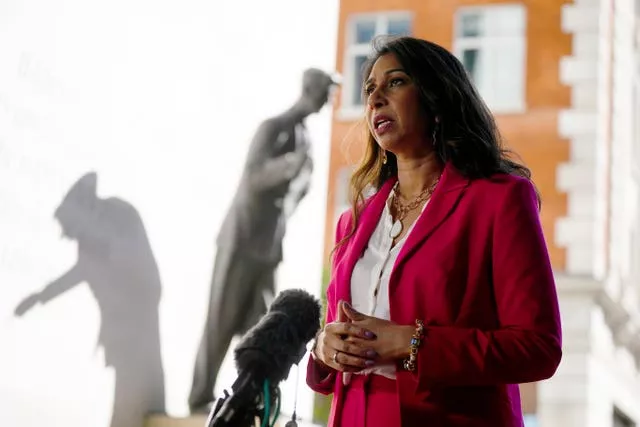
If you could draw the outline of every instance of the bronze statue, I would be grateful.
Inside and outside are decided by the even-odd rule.
[[[213,393],[219,369],[234,335],[243,334],[264,314],[275,292],[275,272],[282,259],[282,246],[287,220],[307,193],[313,166],[304,121],[310,114],[316,113],[328,102],[331,88],[336,83],[329,74],[317,69],[309,69],[304,72],[301,97],[288,110],[261,123],[252,141],[241,179],[231,206],[221,227],[217,240],[217,250],[211,284],[210,299],[206,323],[196,360],[189,403],[192,412],[205,411],[214,399]]]

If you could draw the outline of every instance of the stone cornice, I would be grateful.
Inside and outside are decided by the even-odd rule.
[[[640,369],[640,325],[639,316],[630,313],[621,302],[615,299],[607,292],[603,282],[588,275],[569,275],[561,273],[555,274],[556,284],[560,298],[568,296],[574,297],[579,296],[591,301],[601,309],[606,323],[611,332],[616,346],[626,348],[634,358],[637,368]]]
[[[603,290],[597,294],[596,301],[603,311],[606,322],[612,333],[615,344],[628,350],[634,358],[636,366],[640,370],[640,321],[627,310],[621,302],[613,299],[608,293]]]

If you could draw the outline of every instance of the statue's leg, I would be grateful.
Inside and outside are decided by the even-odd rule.
[[[219,369],[226,355],[230,343],[234,335],[239,332],[241,325],[243,304],[252,285],[252,268],[247,268],[246,263],[238,253],[221,248],[217,251],[212,281],[210,299],[205,328],[196,359],[191,392],[189,398],[189,405],[192,411],[202,410],[214,400],[214,389]]]
[[[252,260],[251,263],[256,275],[254,281],[254,291],[247,302],[242,321],[243,326],[242,331],[243,335],[252,327],[265,315],[275,296],[275,289],[276,285],[275,280],[277,265],[269,262],[258,260]]]

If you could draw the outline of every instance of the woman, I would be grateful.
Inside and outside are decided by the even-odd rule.
[[[437,44],[405,36],[379,44],[364,70],[364,93],[369,134],[364,159],[352,178],[353,212],[343,214],[338,223],[328,300],[326,324],[314,343],[306,380],[312,389],[323,394],[334,393],[329,426],[519,427],[523,425],[518,384],[551,378],[561,360],[561,329],[554,279],[538,215],[539,201],[528,170],[508,157],[501,145],[493,118],[470,81],[460,61]],[[378,191],[365,200],[368,186]]]

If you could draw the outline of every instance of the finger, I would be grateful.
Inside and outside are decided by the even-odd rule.
[[[349,320],[354,321],[360,321],[365,320],[368,316],[354,309],[351,305],[346,302],[343,302],[342,306],[342,310],[344,314]]]
[[[336,352],[332,357],[332,363],[336,365],[337,367],[341,367],[343,371],[355,371],[370,367],[376,363],[372,360],[352,355],[338,351],[336,355]]]
[[[359,337],[351,336],[344,340],[345,343],[351,344],[364,348],[371,348],[372,346],[372,340],[368,339],[363,339]]]
[[[357,372],[362,370],[363,368],[359,366],[354,366],[342,364],[338,359],[340,357],[338,352],[337,354],[335,350],[329,350],[329,354],[327,354],[327,349],[325,346],[319,357],[322,362],[327,366],[336,370],[343,372]],[[334,356],[337,358],[334,361]],[[365,360],[365,367],[367,363]],[[342,359],[345,361],[348,359]],[[371,364],[371,362],[368,363]]]
[[[338,305],[337,316],[336,321],[341,323],[344,322],[348,321],[348,318],[345,313],[343,307],[346,302],[343,300],[339,300]]]
[[[351,380],[352,375],[353,374],[349,372],[345,372],[343,376],[343,383],[345,386],[349,385]]]
[[[323,343],[323,347],[330,350],[329,356],[332,357],[335,355],[336,351],[351,356],[364,359],[373,360],[377,359],[378,355],[376,351],[370,345],[371,341],[362,340],[357,344],[351,341],[342,340],[333,336],[326,336]]]
[[[354,344],[355,343],[348,343],[336,336],[324,333],[317,346],[323,362],[330,366],[343,371],[347,368],[350,369],[356,368],[360,369],[373,365],[378,356],[375,350]],[[362,340],[363,345],[368,343],[364,340]],[[341,358],[340,354],[344,354]]]
[[[343,353],[355,356],[373,360],[378,356],[376,351],[370,346],[370,341],[360,340],[360,343],[354,343],[353,341],[341,340],[335,343],[332,343],[334,348]]]
[[[374,333],[360,326],[351,323],[345,322],[334,322],[326,325],[325,330],[327,334],[341,336],[339,337],[345,336],[341,339],[345,339],[351,336],[358,337],[364,339],[368,339],[370,340],[376,337]]]

